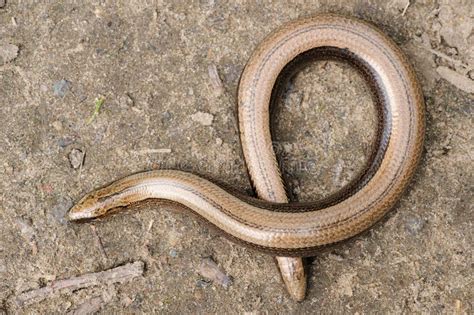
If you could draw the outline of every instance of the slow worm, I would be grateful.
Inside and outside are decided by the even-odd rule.
[[[368,23],[354,19],[330,14],[325,14],[288,23],[268,36],[257,48],[248,62],[241,77],[238,94],[238,107],[240,135],[244,155],[251,179],[261,200],[245,196],[193,174],[175,170],[159,170],[134,174],[88,194],[79,201],[68,213],[69,220],[91,219],[100,217],[137,202],[152,199],[168,200],[181,204],[208,222],[228,237],[256,249],[275,255],[289,257],[313,256],[320,246],[347,239],[369,228],[392,207],[402,194],[414,172],[422,151],[424,132],[424,106],[422,94],[413,70],[403,53],[388,37]],[[371,158],[364,171],[347,187],[323,200],[310,203],[288,203],[287,198],[271,140],[269,105],[278,94],[275,90],[284,75],[292,71],[300,62],[308,57],[344,60],[353,65],[367,78],[372,88],[379,115],[379,124],[377,142]]]

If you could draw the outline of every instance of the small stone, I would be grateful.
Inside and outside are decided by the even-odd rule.
[[[4,8],[6,4],[6,0],[0,0],[0,8]]]
[[[341,255],[332,253],[331,252],[328,256],[329,259],[336,261],[344,261],[344,259]]]
[[[58,142],[58,144],[61,148],[65,148],[66,147],[74,142],[73,139],[66,137],[67,138],[62,138],[58,139],[57,144]]]
[[[472,80],[474,80],[474,70],[470,70],[468,73],[468,77]]]
[[[200,279],[196,281],[196,286],[200,288],[205,288],[211,285],[211,282],[207,280],[201,279]]]
[[[70,88],[71,82],[68,81],[64,79],[61,80],[56,82],[53,86],[53,91],[54,95],[61,97],[64,97]]]
[[[10,164],[6,163],[4,165],[4,170],[7,175],[12,175],[14,171],[13,165],[12,167]]]
[[[126,94],[122,96],[119,100],[119,102],[120,106],[125,107],[130,107],[134,106],[134,101],[127,92]]]
[[[202,276],[221,285],[225,288],[228,288],[232,284],[232,280],[229,276],[225,274],[224,270],[217,265],[211,258],[204,258],[201,262],[198,271]]]
[[[412,216],[407,218],[406,223],[405,225],[407,230],[413,235],[415,235],[419,233],[423,228],[425,224],[425,221],[417,217]]]
[[[59,121],[54,121],[52,124],[53,128],[57,131],[62,131],[63,127],[61,122]]]
[[[169,122],[172,118],[172,114],[168,111],[164,111],[166,112],[163,112],[161,116],[162,116],[161,119],[161,123],[165,123]]]
[[[18,56],[19,51],[19,47],[15,45],[7,43],[0,43],[0,65],[2,65],[12,61]]]
[[[216,138],[216,140],[215,141],[217,146],[221,146],[223,142],[224,141],[220,138]]]
[[[35,237],[35,232],[32,226],[32,223],[30,219],[16,218],[15,221],[24,239],[30,242],[34,241]]]
[[[177,251],[175,249],[171,249],[169,252],[169,255],[174,258],[176,258],[178,255]]]
[[[420,37],[422,35],[423,31],[422,29],[416,29],[414,32],[415,36]]]
[[[209,126],[212,124],[214,117],[213,115],[208,113],[202,112],[198,112],[192,115],[191,114],[191,119],[196,122],[204,126]]]
[[[344,296],[351,297],[353,296],[354,278],[356,277],[357,273],[349,273],[345,274],[341,274],[337,280],[337,292],[338,292],[340,296]]]
[[[50,214],[52,218],[56,221],[61,224],[66,224],[67,222],[66,215],[68,211],[73,205],[72,201],[71,200],[67,198],[61,197],[58,201],[53,207]]]
[[[70,164],[72,168],[76,169],[83,165],[85,155],[81,150],[73,148],[75,149],[72,149],[68,156]]]
[[[458,55],[458,51],[456,47],[449,47],[447,50],[448,55],[452,56],[456,56]]]

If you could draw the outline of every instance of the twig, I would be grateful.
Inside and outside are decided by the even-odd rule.
[[[407,0],[407,2],[403,10],[402,15],[403,16],[405,15],[407,10],[411,3],[411,1],[409,0]]]
[[[85,151],[82,151],[82,161],[79,167],[78,176],[77,174],[77,179],[78,183],[80,183],[81,175],[82,175],[82,171],[84,163],[85,153],[86,155]]]
[[[224,87],[219,75],[218,70],[215,64],[210,64],[208,67],[208,73],[210,80],[210,82],[213,88],[214,94],[216,94],[216,96],[220,96],[224,91]]]
[[[61,280],[54,281],[44,287],[21,293],[15,299],[16,304],[21,307],[27,305],[44,300],[55,294],[61,293],[65,293],[102,284],[123,283],[130,281],[135,278],[142,275],[144,271],[144,263],[141,261],[137,261],[125,265],[104,271],[86,274],[79,276]]]
[[[425,45],[419,45],[423,48],[429,51],[435,55],[441,58],[453,63],[454,65],[465,68],[466,70],[466,72],[473,70],[473,69],[470,65],[456,59],[452,58],[449,56],[443,53],[433,49],[429,47],[423,46]]]
[[[444,79],[458,88],[468,93],[474,93],[474,81],[463,75],[447,67],[441,66],[436,69],[437,73]]]
[[[150,238],[151,234],[150,232],[153,226],[154,222],[154,220],[151,220],[148,225],[147,230],[145,234],[143,245],[143,246],[147,246],[149,243]]]
[[[149,248],[149,244],[151,236],[151,230],[153,226],[155,220],[151,220],[148,225],[147,231],[145,232],[144,239],[142,246],[142,250],[145,257],[144,259],[145,259],[150,267],[153,266],[153,268],[156,264],[156,259],[154,259],[150,252]]]
[[[171,149],[167,148],[162,148],[164,149],[152,149],[134,150],[130,152],[139,155],[143,155],[161,153],[171,153]]]

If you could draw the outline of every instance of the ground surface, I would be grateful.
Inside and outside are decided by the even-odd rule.
[[[74,312],[82,303],[97,303],[103,312],[195,312],[374,313],[472,313],[473,304],[473,214],[472,210],[473,154],[472,126],[474,62],[473,7],[471,1],[416,1],[406,8],[406,1],[319,1],[291,4],[286,1],[261,2],[185,1],[96,1],[84,2],[16,1],[0,2],[0,313],[23,313]],[[167,211],[165,206],[155,206],[84,225],[67,225],[63,215],[85,193],[132,172],[160,168],[175,168],[191,170],[232,184],[244,191],[251,192],[238,138],[234,96],[241,71],[253,49],[269,32],[289,20],[322,12],[338,12],[371,21],[396,41],[413,63],[426,94],[427,130],[424,155],[411,187],[393,211],[379,224],[355,239],[320,250],[321,254],[308,260],[309,290],[305,302],[295,303],[287,296],[272,258],[230,243],[186,215]],[[317,199],[340,188],[362,169],[374,136],[375,114],[365,81],[350,67],[333,62],[317,62],[293,79],[275,112],[275,146],[282,162],[288,185],[296,200]],[[110,269],[133,261],[144,261],[146,268],[143,276],[123,284],[100,286],[52,295],[42,301],[19,308],[14,299],[21,293],[50,284],[54,280]],[[229,289],[207,281],[196,271],[203,257],[211,257],[234,279]],[[209,66],[216,66],[225,91],[219,92],[209,74]],[[106,98],[98,116],[88,123],[94,109],[94,100],[102,95]]]

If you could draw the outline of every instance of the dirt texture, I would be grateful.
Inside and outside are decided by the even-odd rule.
[[[429,313],[469,314],[473,312],[473,162],[474,6],[471,1],[394,0],[350,1],[128,1],[63,1],[7,0],[0,4],[0,314],[53,313],[271,313],[396,314]],[[380,223],[356,238],[321,249],[320,255],[306,260],[309,274],[307,299],[297,304],[286,293],[273,258],[227,241],[187,214],[170,210],[167,205],[148,205],[92,223],[72,225],[65,220],[65,213],[82,195],[113,180],[138,171],[165,168],[188,170],[214,178],[252,194],[239,142],[235,98],[241,71],[254,48],[267,34],[287,21],[324,12],[333,12],[361,18],[378,26],[400,46],[415,67],[425,95],[427,118],[425,150],[415,178],[399,203]],[[315,200],[341,189],[363,168],[375,136],[376,114],[367,83],[354,69],[343,63],[322,61],[311,64],[290,81],[272,116],[275,145],[292,200]],[[55,281],[108,270],[136,262],[144,262],[144,273],[127,281],[96,284],[69,291],[54,290],[43,300],[19,305],[16,299],[29,290],[54,287]],[[217,264],[219,281],[207,278],[201,267],[209,256]]]

